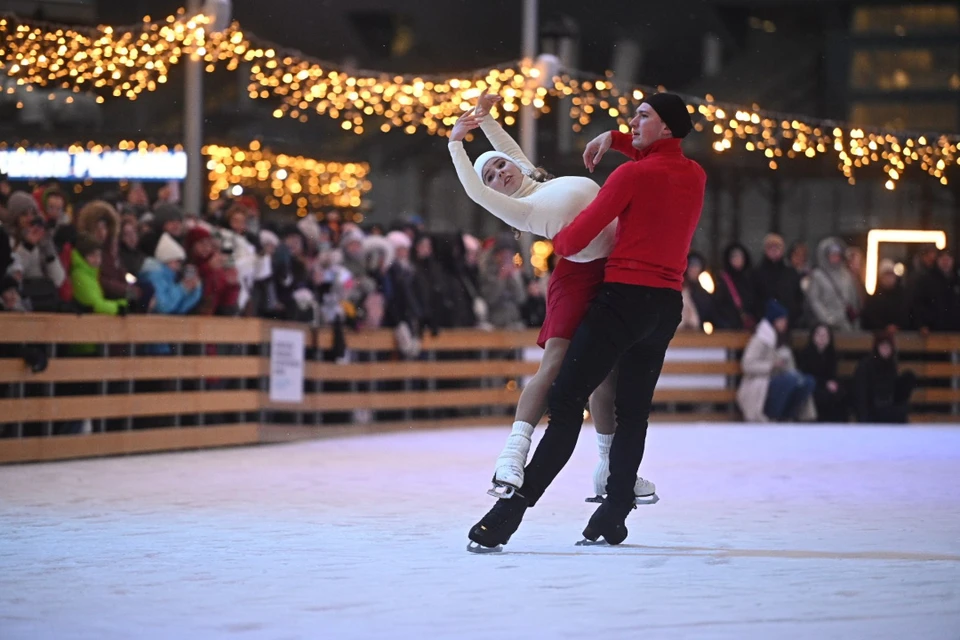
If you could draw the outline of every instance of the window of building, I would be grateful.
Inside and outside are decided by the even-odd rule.
[[[851,113],[851,123],[860,126],[868,126],[900,130],[925,131],[953,131],[957,129],[958,121],[958,106],[952,103],[915,102],[893,103],[861,103],[854,103]]]
[[[946,32],[951,33],[960,32],[960,9],[954,4],[932,4],[928,4],[857,7],[854,12],[853,33],[864,35],[877,35],[890,34],[900,36]]]
[[[960,45],[919,48],[855,50],[852,58],[851,87],[860,90],[880,90],[886,92],[914,90],[957,90],[960,70]]]

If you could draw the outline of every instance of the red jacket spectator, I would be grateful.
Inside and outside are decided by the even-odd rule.
[[[203,286],[203,299],[197,312],[203,315],[231,315],[235,313],[240,290],[236,277],[231,278],[229,271],[223,268],[221,254],[216,250],[211,233],[202,227],[195,227],[186,234],[186,246],[189,262],[197,267]]]

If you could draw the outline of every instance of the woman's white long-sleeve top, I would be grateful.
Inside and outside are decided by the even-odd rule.
[[[511,157],[525,175],[518,191],[510,196],[502,194],[485,185],[477,174],[461,142],[452,140],[448,146],[458,176],[468,196],[475,202],[512,227],[551,239],[593,201],[599,191],[599,186],[589,178],[569,176],[556,178],[542,183],[534,181],[526,175],[535,168],[512,139],[489,114],[482,120],[481,127],[495,149]],[[614,246],[617,224],[615,219],[584,250],[566,259],[576,262],[587,262],[609,256]]]

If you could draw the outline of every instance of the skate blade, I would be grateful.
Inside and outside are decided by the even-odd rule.
[[[635,498],[635,505],[649,505],[656,504],[660,500],[657,494],[655,493],[647,496],[639,496]],[[605,500],[604,496],[597,496],[585,498],[585,502],[588,503],[601,504]]]
[[[600,539],[595,541],[591,540],[585,538],[575,543],[575,546],[612,546],[604,540]]]
[[[517,488],[511,485],[494,482],[493,487],[487,491],[487,495],[500,499],[509,499],[513,497],[516,492]]]
[[[475,542],[472,541],[467,544],[467,551],[472,553],[479,554],[499,553],[503,551],[502,545],[498,545],[495,547],[485,547]]]

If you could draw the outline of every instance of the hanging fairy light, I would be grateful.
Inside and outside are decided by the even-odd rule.
[[[282,206],[295,207],[299,215],[304,216],[311,210],[332,206],[356,210],[363,206],[363,197],[373,186],[368,177],[370,169],[367,163],[346,163],[318,160],[301,156],[278,154],[262,148],[258,141],[252,141],[246,148],[211,145],[203,147],[202,152],[206,157],[211,199],[218,199],[224,192],[233,193],[237,189],[264,193],[264,200],[268,207],[276,209]]]
[[[411,135],[419,131],[446,136],[461,113],[485,92],[498,93],[504,100],[495,110],[507,126],[513,125],[522,106],[531,106],[537,116],[551,111],[549,98],[568,98],[572,129],[580,132],[596,118],[611,118],[620,131],[627,132],[636,102],[656,89],[643,87],[621,88],[609,72],[602,77],[571,72],[565,73],[540,61],[524,60],[449,76],[418,76],[368,72],[349,73],[336,65],[284,49],[243,31],[235,22],[221,31],[213,31],[210,16],[188,16],[182,8],[176,14],[156,21],[147,15],[141,23],[128,27],[75,28],[0,17],[0,70],[30,91],[35,86],[59,86],[74,92],[92,91],[101,103],[106,95],[136,99],[143,91],[153,91],[166,82],[171,69],[186,57],[204,60],[207,72],[220,66],[233,71],[243,63],[250,64],[249,97],[275,101],[274,116],[302,121],[319,116],[336,119],[343,130],[359,135],[372,131],[388,132],[395,129]],[[775,113],[752,106],[723,104],[706,97],[684,96],[691,114],[700,116],[694,128],[712,137],[710,147],[720,155],[740,148],[763,155],[770,170],[779,170],[784,159],[813,158],[831,153],[840,172],[853,184],[857,169],[878,164],[884,173],[887,189],[895,189],[907,166],[916,165],[944,185],[949,184],[946,172],[957,164],[958,137],[869,130],[834,121]]]
[[[361,209],[364,205],[364,197],[373,187],[369,178],[370,168],[367,163],[326,161],[297,155],[280,154],[263,148],[259,141],[254,140],[245,147],[209,145],[202,148],[210,186],[209,197],[214,200],[225,194],[236,196],[249,192],[262,194],[268,207],[276,209],[282,206],[295,207],[299,215],[306,215],[309,211],[329,207],[348,209]],[[61,153],[72,155],[88,152],[97,156],[116,150],[136,153],[142,156],[184,151],[180,145],[170,146],[153,144],[145,141],[121,140],[115,146],[92,142],[72,144]],[[12,145],[0,141],[0,152],[14,152],[25,155],[31,151],[62,151],[51,145],[34,145],[23,141]],[[48,162],[45,175],[51,175]]]

